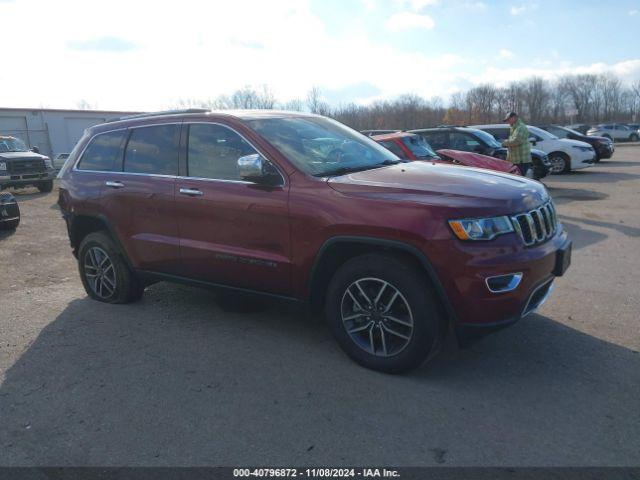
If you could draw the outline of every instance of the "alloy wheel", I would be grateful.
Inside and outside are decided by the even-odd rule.
[[[413,314],[407,300],[395,286],[388,282],[378,278],[367,277],[356,280],[346,288],[341,301],[341,317],[345,330],[353,342],[364,351],[375,356],[388,357],[396,355],[406,348],[413,336],[414,326]]]
[[[563,157],[559,156],[556,155],[549,158],[550,165],[550,169],[549,169],[551,174],[555,174],[562,173],[565,169],[565,160]]]
[[[85,254],[84,261],[84,272],[87,282],[94,293],[101,298],[106,299],[112,296],[116,289],[116,273],[113,263],[107,254],[102,248],[94,246],[88,249]]]

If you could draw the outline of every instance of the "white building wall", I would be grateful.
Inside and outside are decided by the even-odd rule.
[[[22,109],[6,109],[0,108],[0,135],[11,135],[22,139],[30,147],[37,146],[42,154],[53,156],[59,153],[69,153],[80,138],[86,128],[122,116],[136,113],[138,112],[125,112],[78,110]]]

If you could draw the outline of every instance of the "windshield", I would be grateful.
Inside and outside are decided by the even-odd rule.
[[[2,137],[0,140],[0,153],[5,152],[25,152],[29,151],[27,147],[23,141],[17,138],[11,137]]]
[[[350,172],[370,169],[402,162],[397,156],[369,138],[331,119],[320,117],[289,117],[279,118],[256,119],[245,121],[249,126],[273,145],[299,168],[305,172],[315,176],[323,176],[344,174]]]
[[[559,138],[545,130],[533,126],[529,126],[528,128],[530,133],[532,133],[544,140],[554,139],[558,139]]]
[[[433,150],[429,144],[425,141],[423,137],[416,135],[408,136],[402,138],[402,142],[408,147],[415,156],[415,157],[419,159],[424,158],[439,158],[437,154]]]
[[[493,135],[481,130],[473,129],[473,133],[479,138],[485,142],[489,147],[494,148],[500,148],[503,146],[496,139]]]

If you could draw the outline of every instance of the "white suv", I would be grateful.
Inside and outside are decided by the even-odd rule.
[[[575,140],[565,139],[560,139],[554,135],[537,127],[532,126],[528,126],[530,137],[529,139],[532,145],[548,154],[549,160],[551,165],[550,170],[551,174],[567,173],[572,170],[587,168],[593,164],[596,158],[596,153],[592,146],[584,142]],[[499,141],[504,141],[509,137],[510,127],[505,124],[491,124],[487,125],[475,125],[471,127],[486,131],[492,135]]]
[[[599,124],[601,125],[594,126],[587,131],[587,135],[592,136],[599,136],[606,137],[612,140],[637,141],[640,139],[640,130],[635,130],[626,125],[618,124]]]

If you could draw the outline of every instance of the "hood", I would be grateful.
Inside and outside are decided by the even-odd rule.
[[[437,150],[437,153],[445,157],[449,157],[463,165],[471,167],[483,168],[503,172],[510,173],[519,172],[519,170],[510,162],[480,154],[472,152],[446,149]]]
[[[423,161],[406,163],[333,177],[328,180],[329,186],[344,195],[421,203],[459,209],[466,216],[489,213],[495,215],[500,215],[529,210],[538,206],[549,198],[546,188],[540,183],[526,178],[484,169],[461,167]]]
[[[4,152],[0,153],[0,158],[7,160],[40,160],[47,158],[46,156],[29,151],[27,152]]]
[[[592,147],[589,143],[577,140],[567,139],[560,139],[560,141],[564,144],[568,144],[574,146],[588,147]]]
[[[612,140],[606,137],[598,136],[586,136],[585,134],[584,138],[580,139],[580,140],[588,143],[589,140],[601,142],[606,143],[612,143]]]

